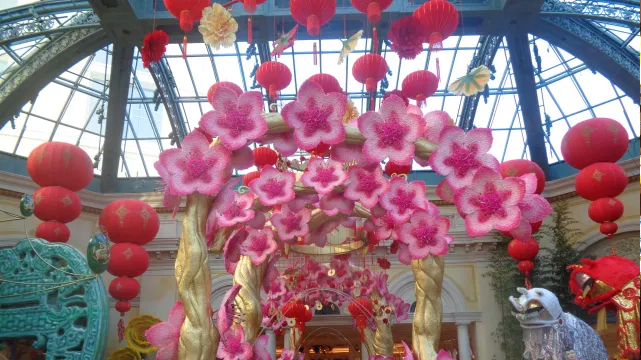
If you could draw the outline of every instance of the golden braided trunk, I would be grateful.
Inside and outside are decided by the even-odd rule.
[[[374,318],[376,325],[376,329],[373,333],[369,328],[365,328],[365,339],[369,354],[372,356],[376,355],[380,355],[388,357],[393,357],[394,343],[392,333],[391,321],[384,323],[384,317],[381,311],[379,311],[380,306],[387,307],[386,301],[380,294],[377,289],[374,289],[370,298],[374,307],[375,313],[377,314]]]
[[[234,274],[233,281],[234,285],[238,284],[241,285],[241,289],[235,299],[235,303],[236,307],[241,314],[242,321],[241,324],[244,329],[246,341],[253,343],[260,330],[262,319],[262,312],[260,300],[261,283],[266,269],[267,260],[260,265],[254,265],[248,256],[242,255],[238,263]]]
[[[414,276],[415,285],[416,305],[412,328],[412,346],[415,354],[419,360],[435,360],[437,356],[437,351],[441,329],[443,311],[441,296],[444,271],[444,257],[429,256],[421,260],[413,260],[411,265]]]
[[[208,252],[205,239],[205,230],[210,201],[207,196],[196,193],[188,196],[181,239],[175,265],[175,275],[177,283],[179,297],[182,302],[186,316],[185,320],[181,328],[178,355],[178,360],[210,360],[215,357],[218,345],[211,317],[211,308],[209,301],[211,290],[211,276],[208,264]]]

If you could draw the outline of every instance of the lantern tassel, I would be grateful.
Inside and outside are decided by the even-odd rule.
[[[187,44],[188,42],[186,32],[183,39],[183,40],[182,58],[185,60],[186,60],[187,54]]]
[[[247,31],[248,43],[253,43],[253,34],[252,23],[252,19],[250,16],[248,19],[248,29]]]
[[[373,27],[373,40],[372,38],[373,44],[373,53],[378,53],[378,40],[377,31],[376,27]]]
[[[528,276],[526,274],[525,282],[525,286],[527,290],[528,290],[532,289],[532,285],[531,281],[530,281]]]
[[[318,63],[318,59],[317,44],[318,43],[314,42],[313,47],[313,64],[315,67]]]
[[[118,333],[119,342],[122,342],[124,339],[124,333],[125,331],[124,322],[122,318],[122,314],[121,313],[121,318],[118,323],[117,325],[117,329]]]

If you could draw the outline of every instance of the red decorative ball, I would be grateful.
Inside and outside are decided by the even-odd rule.
[[[111,281],[108,290],[110,295],[115,299],[124,301],[128,301],[133,299],[139,294],[140,290],[140,286],[139,282],[135,279],[127,277],[117,277]]]
[[[387,73],[388,69],[388,66],[385,60],[381,55],[375,54],[365,54],[357,59],[354,63],[352,69],[352,74],[355,80],[362,84],[366,85],[366,91],[370,93],[375,92],[377,88],[377,83],[383,79]]]
[[[600,232],[605,235],[609,238],[612,238],[614,233],[618,232],[618,226],[616,223],[610,222],[606,222],[600,225]]]
[[[99,225],[102,232],[111,241],[115,243],[131,243],[143,245],[153,240],[157,234],[159,229],[159,218],[155,210],[148,204],[140,200],[126,199],[114,201],[110,203],[101,211],[99,219]]]
[[[119,277],[136,277],[142,275],[147,270],[149,262],[148,252],[142,247],[138,245],[129,243],[118,243],[111,246],[110,251],[110,258],[107,270],[110,274]]]
[[[54,242],[65,243],[69,240],[70,236],[70,231],[67,226],[63,223],[56,221],[48,221],[39,224],[35,231],[35,237],[47,240],[50,242]]]
[[[514,259],[518,261],[532,260],[536,257],[538,253],[540,248],[538,242],[534,238],[530,238],[527,242],[519,241],[521,240],[513,239],[508,245],[508,252],[510,256]]]
[[[149,68],[152,62],[159,62],[162,58],[166,51],[166,47],[169,43],[169,36],[165,31],[161,30],[154,30],[146,35],[143,40],[143,46],[140,52],[143,63],[143,68]]]
[[[266,147],[258,147],[253,150],[255,164],[260,168],[266,165],[275,165],[278,159],[278,153],[270,148]]]
[[[278,100],[278,92],[286,88],[291,83],[292,75],[290,69],[285,64],[275,61],[269,61],[262,64],[258,69],[255,76],[256,80],[263,88],[267,90],[268,94],[270,100]]]
[[[164,0],[164,4],[167,10],[175,17],[179,20],[181,29],[185,32],[190,32],[193,28],[193,23],[201,20],[203,10],[211,4],[211,0]]]
[[[291,318],[295,318],[297,319],[303,317],[306,310],[304,306],[301,302],[297,301],[288,301],[282,308],[282,314],[286,317]]]
[[[439,80],[434,74],[426,70],[418,70],[407,75],[402,82],[402,90],[404,95],[411,99],[415,100],[419,106],[429,97],[435,93],[438,87]]]
[[[459,17],[457,9],[453,4],[446,0],[429,0],[414,11],[413,16],[422,23],[424,39],[430,44],[430,50],[437,50],[442,49],[442,42],[454,33],[458,25]]]
[[[344,92],[338,81],[335,77],[329,74],[323,73],[319,73],[321,74],[316,74],[311,76],[308,80],[310,80],[318,84],[322,88],[325,93],[340,92]]]
[[[83,149],[70,144],[58,142],[46,142],[35,148],[30,154],[27,160],[27,170],[33,181],[41,187],[54,186],[61,186],[73,191],[78,191],[89,185],[93,178],[93,162]]]
[[[624,207],[623,203],[616,198],[607,197],[598,199],[591,203],[588,210],[588,215],[593,221],[598,223],[613,222],[619,219],[623,215],[624,211]]]
[[[534,266],[535,267],[533,262],[529,260],[525,260],[519,262],[518,266],[517,266],[520,272],[527,276],[534,270]]]
[[[243,176],[243,185],[248,186],[251,181],[260,177],[260,172],[258,171],[254,171],[248,173]]]
[[[611,197],[615,197],[621,194],[624,190],[628,183],[628,179],[622,167],[614,163],[596,163],[588,166],[581,170],[575,179],[575,185],[577,193],[582,197],[588,200],[596,200],[600,198]]]
[[[115,304],[115,309],[123,315],[131,309],[131,304],[129,301],[121,300]]]
[[[606,118],[593,118],[579,123],[570,128],[568,132],[563,136],[561,147],[561,151],[565,161],[571,166],[578,169],[582,169],[592,164],[599,162],[616,162],[624,155],[628,147],[628,135],[625,128],[618,122],[612,119]]]
[[[537,181],[537,187],[535,193],[540,194],[543,192],[546,182],[544,173],[542,169],[535,163],[529,160],[521,159],[517,159],[511,160],[505,162],[500,165],[500,170],[502,178],[509,177],[518,177],[528,173],[532,173],[536,175]]]
[[[404,175],[409,174],[410,171],[411,173],[411,164],[405,165],[400,165],[390,161],[388,162],[387,162],[384,169],[386,174],[391,177],[393,175]]]
[[[209,103],[213,105],[213,96],[216,89],[221,88],[225,88],[229,89],[233,91],[239,96],[243,93],[243,90],[236,84],[232,82],[225,81],[221,81],[214,84],[210,87],[208,91],[207,96]]]
[[[79,197],[74,192],[59,186],[49,186],[38,189],[33,195],[35,205],[34,210],[34,215],[39,219],[43,221],[58,221],[64,223],[68,223],[74,220],[80,215],[82,208]]]
[[[241,1],[244,5],[244,11],[250,14],[256,12],[257,5],[259,5],[264,3],[268,0],[241,0]]]

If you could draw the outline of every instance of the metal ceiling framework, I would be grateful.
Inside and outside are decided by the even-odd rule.
[[[105,6],[101,0],[79,1],[51,0],[0,12],[0,48],[14,59],[13,69],[6,74],[0,74],[0,128],[49,81],[60,82],[76,91],[92,93],[77,84],[65,84],[57,76],[76,62],[112,42],[116,48],[138,44],[147,27],[151,27],[148,19],[137,19],[135,8],[125,0],[118,0],[115,8]],[[638,35],[639,6],[630,0],[599,1],[581,0],[538,0],[541,13],[512,28],[531,33],[550,42],[552,47],[560,46],[585,60],[587,65],[605,75],[630,97],[638,101],[636,82],[640,77],[636,59],[640,55],[629,44]],[[193,88],[192,95],[181,94],[168,61],[180,55],[168,53],[163,61],[151,67],[150,72],[172,128],[172,134],[160,134],[155,126],[151,108],[158,99],[146,95],[144,86],[133,71],[123,71],[112,61],[110,86],[114,86],[114,72],[125,77],[117,91],[127,94],[133,85],[141,96],[120,96],[116,99],[109,93],[108,123],[121,122],[120,126],[112,125],[105,138],[105,144],[124,143],[123,133],[135,132],[131,117],[131,105],[143,105],[161,150],[172,135],[177,143],[194,127],[187,123],[188,104],[197,104],[202,115],[206,96],[199,94],[190,64],[185,62]],[[490,89],[490,97],[518,93],[519,99],[512,123],[524,108],[530,109],[523,117],[532,159],[547,167],[546,142],[553,152],[551,140],[543,131],[536,90],[523,90],[519,80],[524,78],[537,89],[565,77],[543,79],[536,71],[513,70],[519,74],[502,74],[502,85],[508,75],[517,77],[516,87]],[[217,82],[220,78],[216,58],[236,56],[244,90],[250,90],[252,85],[245,73],[251,72],[241,57],[261,63],[269,60],[269,38],[277,31],[276,22],[285,24],[281,13],[276,12],[254,17],[254,26],[269,30],[256,32],[256,51],[248,55],[241,54],[244,49],[235,44],[235,53],[215,55],[210,46],[205,47]],[[481,35],[468,69],[481,65],[491,66],[498,51],[506,48],[501,35]],[[125,168],[127,162],[121,146],[105,145],[104,157],[118,160],[103,162],[102,173],[111,179],[102,189],[107,192],[115,190],[119,159]],[[480,95],[462,99],[458,112],[459,125],[467,131],[474,126]],[[495,17],[497,13],[464,6],[461,27],[457,33],[488,30],[474,22],[475,17]],[[515,0],[507,0],[503,11],[512,14],[504,17],[507,23],[520,17],[523,7]],[[608,24],[632,26],[628,38],[621,39],[609,34]],[[296,90],[296,55],[311,55],[310,51],[296,51],[298,42],[284,56],[290,56],[293,64],[293,82]],[[159,19],[158,24],[171,34],[173,39],[179,35],[171,21]],[[337,50],[323,50],[323,40],[318,39],[321,72],[324,55],[337,54]],[[330,24],[323,35],[342,37],[342,19],[340,19],[340,31]],[[12,53],[13,45],[28,43],[31,47],[20,56]],[[347,89],[353,99],[369,99],[362,86],[358,91]],[[521,42],[520,54],[528,53],[535,38]],[[571,67],[564,61],[566,77],[586,68]],[[404,14],[404,4],[389,14],[391,20]],[[138,138],[134,137],[147,176],[149,176]],[[396,76],[396,87],[399,83],[402,59],[396,69],[390,69]],[[282,101],[290,101],[296,97],[295,92],[282,94]],[[378,48],[383,57],[392,52],[381,43]],[[494,30],[504,34],[511,26],[503,24]],[[446,102],[445,90],[439,90],[436,95],[442,97],[442,108]],[[431,55],[426,51],[425,69],[429,67]],[[108,95],[104,92],[92,95],[106,100]],[[453,66],[443,78],[450,82]],[[453,49],[455,60],[462,37]],[[370,44],[367,38],[365,48],[353,53],[364,53]],[[598,50],[599,56],[587,55],[589,50]],[[533,142],[537,144],[537,157],[532,152]],[[545,23],[554,29],[541,29],[541,22]],[[96,25],[97,15],[101,18],[102,29]],[[131,59],[137,63],[140,55],[136,52]],[[368,106],[367,101],[361,101],[361,110]],[[563,114],[562,120],[569,124],[567,114]],[[352,15],[346,15],[346,22],[350,23]],[[630,66],[632,58],[636,72]],[[126,176],[133,176],[127,168]],[[238,40],[244,36],[241,29]],[[567,43],[568,34],[573,42]],[[346,77],[349,70],[346,63]]]

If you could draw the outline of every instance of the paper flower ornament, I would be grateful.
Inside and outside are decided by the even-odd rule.
[[[214,3],[211,7],[208,7],[203,10],[202,15],[198,29],[203,36],[204,43],[211,45],[214,49],[227,48],[232,46],[236,40],[236,32],[238,29],[238,24],[227,9],[218,3]]]
[[[473,96],[484,90],[485,86],[489,82],[491,75],[490,69],[486,65],[481,65],[452,83],[448,86],[448,90],[457,95]]]
[[[290,201],[295,198],[294,186],[295,180],[295,174],[290,172],[281,172],[277,170],[271,165],[263,166],[260,177],[251,181],[248,185],[258,197],[261,203],[266,206],[272,206]]]
[[[408,245],[411,258],[415,260],[423,259],[429,255],[440,256],[447,253],[449,244],[453,239],[447,235],[450,227],[450,220],[441,216],[433,216],[425,211],[417,211],[410,217],[410,222],[401,226],[399,233],[399,240]]]
[[[317,193],[324,195],[329,193],[337,186],[341,185],[346,180],[347,176],[345,172],[343,171],[341,163],[330,159],[324,160],[319,157],[312,157],[308,163],[307,170],[301,177],[300,181],[307,186],[313,187]]]
[[[178,356],[178,345],[180,334],[180,329],[186,317],[182,303],[183,302],[177,301],[170,311],[168,320],[152,326],[145,331],[145,336],[149,343],[159,350],[156,354],[156,359],[161,360],[172,360]]]
[[[143,41],[143,46],[141,50],[141,55],[143,63],[144,68],[149,68],[152,62],[157,62],[161,60],[166,51],[166,47],[169,43],[169,35],[162,30],[156,30],[146,35]]]

